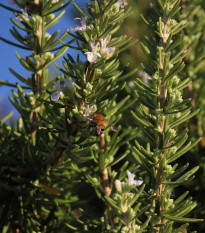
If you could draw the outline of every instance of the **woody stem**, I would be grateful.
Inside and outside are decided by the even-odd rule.
[[[102,170],[102,182],[105,196],[109,197],[111,193],[111,189],[109,183],[109,178],[108,169],[105,167],[103,167]],[[114,225],[113,212],[111,207],[108,203],[107,209],[108,219],[111,226],[114,227]],[[101,151],[104,151],[106,146],[105,138],[104,133],[100,136],[100,143]],[[100,156],[104,156],[102,153]],[[100,157],[103,159],[105,158]]]

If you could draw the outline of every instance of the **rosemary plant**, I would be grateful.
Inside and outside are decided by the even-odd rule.
[[[118,85],[117,78],[123,73],[119,67],[118,54],[123,45],[127,44],[130,39],[125,36],[115,37],[115,33],[120,27],[123,21],[131,12],[129,8],[125,11],[127,4],[120,1],[90,1],[87,6],[87,12],[83,12],[74,2],[74,6],[81,16],[80,25],[72,28],[58,37],[59,30],[50,35],[46,33],[47,29],[57,23],[64,13],[63,9],[72,2],[63,0],[57,1],[50,0],[20,1],[14,0],[13,2],[21,11],[16,10],[3,4],[0,6],[14,12],[16,19],[11,19],[14,26],[11,32],[14,37],[19,43],[11,42],[4,38],[0,39],[19,48],[31,51],[25,59],[16,53],[23,67],[31,72],[31,76],[27,79],[12,69],[10,70],[24,85],[0,81],[2,85],[6,85],[17,88],[17,92],[13,90],[13,96],[9,99],[21,116],[15,129],[3,123],[6,118],[1,120],[1,177],[2,181],[1,192],[1,231],[6,232],[63,232],[68,231],[81,232],[86,231],[101,232],[121,227],[123,222],[115,226],[115,218],[110,204],[107,199],[112,191],[115,177],[126,176],[125,170],[128,166],[127,161],[117,173],[112,167],[117,165],[130,151],[126,150],[120,153],[120,148],[133,138],[134,134],[131,128],[124,130],[114,128],[121,117],[121,112],[134,102],[124,105],[129,98],[129,96],[117,102],[117,94],[126,84]],[[58,67],[62,74],[53,81],[47,83],[48,73],[46,67],[65,53],[68,47],[78,50],[86,57],[82,61],[79,55],[74,59],[68,54],[64,57],[63,68]],[[74,38],[67,42],[62,42],[68,34]],[[22,30],[26,34],[22,36],[18,29]],[[99,208],[95,209],[94,202],[98,203]],[[128,173],[130,177],[134,177],[132,173]],[[25,92],[28,88],[32,92]]]
[[[197,201],[198,207],[193,211],[192,215],[204,218],[204,212],[205,204],[203,196],[205,185],[204,187],[205,179],[205,166],[203,154],[204,149],[205,145],[204,131],[205,129],[204,124],[205,108],[203,99],[205,91],[203,83],[204,81],[204,64],[205,60],[204,55],[204,47],[203,45],[205,41],[204,26],[205,12],[204,8],[205,6],[203,1],[182,1],[181,3],[182,13],[177,16],[181,19],[185,19],[189,22],[183,31],[184,37],[183,41],[185,41],[180,45],[189,49],[189,53],[184,59],[187,68],[180,75],[183,80],[187,77],[191,78],[192,82],[187,88],[186,95],[192,98],[191,104],[196,106],[201,111],[190,121],[189,125],[190,133],[193,139],[199,136],[202,138],[198,146],[190,151],[191,155],[186,157],[186,161],[192,164],[192,166],[198,164],[200,168],[195,179],[191,182],[188,188],[194,196]],[[205,227],[203,222],[197,224],[196,231],[203,232]]]
[[[180,11],[180,1],[176,0],[170,1],[162,0],[158,0],[156,5],[151,5],[152,13],[147,20],[142,16],[145,23],[153,33],[153,38],[146,38],[146,45],[141,43],[142,48],[147,58],[147,63],[142,65],[148,77],[146,81],[137,78],[136,85],[140,106],[137,112],[131,111],[131,113],[146,137],[144,143],[148,144],[144,147],[137,140],[134,148],[136,161],[141,160],[142,165],[149,175],[150,181],[148,193],[148,197],[151,206],[148,212],[152,217],[148,232],[181,232],[187,228],[189,222],[197,222],[201,219],[194,219],[185,217],[190,211],[196,207],[196,203],[191,198],[187,198],[187,192],[182,193],[179,197],[175,198],[174,189],[178,186],[193,179],[195,172],[199,169],[198,165],[190,170],[187,170],[189,163],[179,167],[175,161],[196,145],[200,140],[199,138],[192,142],[188,142],[188,128],[183,124],[200,111],[198,110],[191,111],[192,107],[190,103],[191,99],[182,99],[182,90],[191,84],[190,77],[180,81],[180,72],[185,66],[183,60],[188,54],[188,48],[182,50],[179,45],[183,43],[182,30],[186,27],[187,21],[183,20],[178,22],[176,14]]]
[[[64,13],[63,9],[71,3],[71,0],[62,6],[65,1],[39,1],[41,0],[29,1],[12,1],[20,10],[16,10],[9,6],[1,4],[1,6],[13,12],[16,18],[11,20],[14,26],[10,31],[14,38],[18,41],[17,43],[11,42],[3,38],[0,39],[17,47],[28,51],[28,56],[22,57],[16,52],[17,57],[24,68],[31,72],[30,77],[26,78],[11,68],[11,73],[19,79],[20,83],[11,83],[1,81],[1,85],[7,85],[16,88],[18,91],[12,90],[13,97],[9,97],[11,102],[21,116],[18,121],[16,129],[1,123],[1,185],[1,232],[16,232],[51,231],[57,224],[57,218],[54,214],[54,209],[58,206],[52,197],[48,195],[50,188],[46,184],[47,174],[49,171],[49,162],[50,150],[55,146],[49,138],[49,133],[40,136],[36,124],[40,122],[39,116],[43,114],[45,107],[39,102],[39,97],[45,94],[48,75],[47,66],[55,61],[66,52],[67,48],[63,46],[59,43],[58,39],[62,40],[67,37],[68,33],[64,33],[57,38],[59,31],[57,31],[52,35],[47,34],[47,29],[56,24]],[[42,143],[43,136],[47,137],[48,142],[46,146]],[[58,196],[58,192],[51,190],[52,194]],[[53,219],[49,224],[48,219]]]
[[[182,99],[182,90],[192,83],[189,78],[180,81],[180,72],[184,67],[183,60],[189,53],[179,46],[185,40],[180,35],[186,24],[185,20],[177,22],[180,0],[158,0],[156,6],[152,5],[152,14],[148,20],[142,18],[153,33],[153,38],[146,38],[147,44],[141,46],[149,61],[143,65],[147,80],[143,81],[138,77],[135,83],[137,91],[124,97],[120,95],[123,88],[129,89],[124,80],[137,70],[124,74],[125,65],[120,65],[119,53],[126,49],[131,38],[125,35],[117,35],[125,18],[133,12],[126,0],[90,0],[86,5],[86,11],[82,10],[71,0],[12,0],[18,10],[1,3],[1,7],[13,12],[16,18],[10,20],[14,25],[10,32],[18,42],[12,42],[0,36],[1,40],[29,52],[25,59],[16,52],[17,57],[24,68],[32,73],[27,79],[10,67],[11,73],[20,80],[17,84],[1,80],[0,84],[15,88],[9,98],[13,105],[20,114],[16,127],[11,127],[5,123],[8,116],[0,121],[0,165],[0,231],[5,232],[60,232],[122,232],[126,233],[157,232],[181,232],[187,228],[189,222],[196,222],[202,220],[185,217],[197,204],[187,197],[187,191],[174,199],[173,190],[179,185],[194,178],[194,174],[199,166],[187,171],[188,164],[179,167],[175,161],[198,143],[199,139],[188,143],[188,130],[183,123],[198,113],[198,110],[191,111],[190,99]],[[65,12],[66,7],[72,3],[79,15],[78,25],[69,29],[59,36],[58,30],[50,36],[46,30],[57,23]],[[61,75],[50,81],[47,66],[64,55],[62,65],[56,65]],[[131,108],[131,113],[139,127],[125,126],[126,116],[121,116]],[[136,146],[132,148],[132,143],[140,129],[144,133],[135,142]],[[76,56],[70,56],[68,48],[76,50]],[[65,41],[68,35],[70,39]]]

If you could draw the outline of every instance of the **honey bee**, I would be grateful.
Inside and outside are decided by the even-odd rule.
[[[91,123],[94,124],[95,128],[95,135],[99,136],[100,135],[104,132],[106,124],[106,120],[104,115],[101,113],[97,112],[93,114],[92,118]]]

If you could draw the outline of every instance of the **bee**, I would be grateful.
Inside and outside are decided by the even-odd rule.
[[[94,124],[95,128],[95,135],[99,136],[100,135],[104,132],[106,124],[106,120],[104,115],[101,113],[97,112],[93,114],[92,118],[91,123]]]

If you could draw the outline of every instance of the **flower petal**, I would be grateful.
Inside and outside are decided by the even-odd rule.
[[[99,42],[98,41],[95,45],[91,40],[90,43],[91,49],[93,54],[97,53],[97,49],[98,49]]]
[[[87,52],[85,53],[87,57],[87,60],[92,63],[96,61],[98,57],[100,57],[102,56],[98,53]]]
[[[67,78],[62,78],[63,82],[64,80],[64,86],[63,84],[64,88],[73,88],[74,86],[75,81],[74,80],[70,80]]]
[[[62,94],[62,92],[60,91],[56,92],[55,92],[51,94],[51,100],[54,101],[58,101],[60,97]]]
[[[130,172],[131,171],[127,170],[128,181],[129,185],[134,185],[139,186],[144,182],[141,180],[134,180],[135,174]]]
[[[86,29],[86,24],[87,18],[86,17],[82,17],[82,19],[80,18],[74,18],[82,21],[80,21],[81,25],[82,26],[76,26],[70,29],[70,31],[74,32],[79,31],[80,31],[84,32]]]
[[[74,32],[79,31],[86,31],[83,29],[85,28],[81,26],[77,26],[75,27],[70,29],[70,31]]]
[[[116,4],[120,6],[118,7],[125,8],[123,7],[128,5],[127,0],[118,0]]]
[[[134,183],[133,184],[137,186],[139,186],[144,182],[141,180],[134,180]]]
[[[87,120],[91,121],[92,120],[92,116],[89,114],[92,112],[93,106],[89,107],[89,105],[86,105],[86,109],[84,114],[83,117]]]
[[[60,80],[57,80],[57,82],[53,81],[53,83],[56,88],[59,92],[62,92]]]

